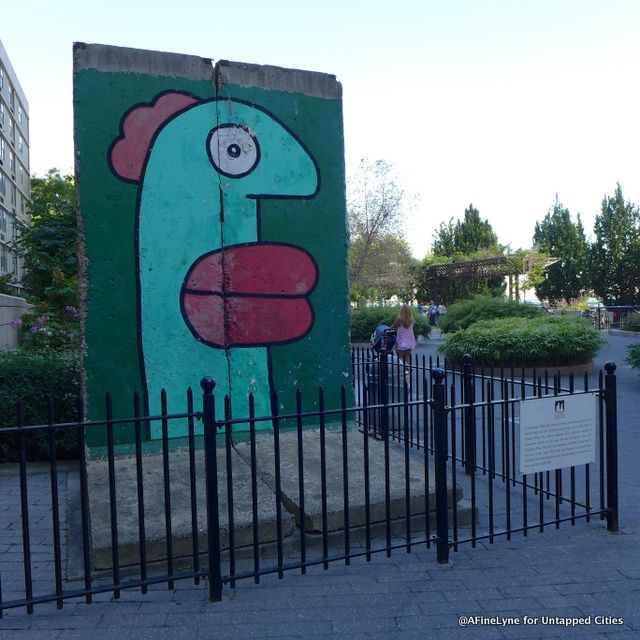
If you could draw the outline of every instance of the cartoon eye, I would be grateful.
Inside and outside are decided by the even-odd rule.
[[[208,151],[211,160],[216,169],[222,174],[229,177],[241,177],[246,175],[254,169],[260,158],[260,151],[257,139],[252,135],[246,127],[234,124],[226,124],[216,128],[209,134]]]

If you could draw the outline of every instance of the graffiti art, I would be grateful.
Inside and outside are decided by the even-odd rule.
[[[303,248],[281,243],[260,241],[260,199],[265,198],[311,198],[319,191],[319,169],[301,140],[266,109],[238,100],[202,100],[185,92],[169,91],[156,96],[148,103],[134,105],[122,118],[120,136],[113,142],[108,155],[111,171],[123,180],[137,183],[139,192],[135,234],[136,242],[139,328],[141,339],[141,364],[148,398],[158,399],[162,388],[175,396],[193,382],[193,370],[210,370],[221,390],[232,397],[233,406],[244,406],[249,393],[253,393],[257,411],[268,411],[271,393],[269,347],[300,339],[313,327],[314,313],[308,298],[319,278],[316,260]]]

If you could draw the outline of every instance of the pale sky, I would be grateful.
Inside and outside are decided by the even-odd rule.
[[[542,220],[557,195],[574,216],[579,212],[589,235],[604,195],[612,195],[619,181],[626,198],[640,204],[640,3],[635,0],[373,0],[325,0],[316,3],[282,0],[244,2],[117,0],[107,2],[23,0],[3,4],[0,14],[0,36],[30,104],[31,172],[42,176],[52,166],[71,173],[73,169],[72,85],[72,42],[79,41],[165,51],[333,73],[343,85],[347,171],[353,173],[361,156],[389,161],[417,203],[406,219],[405,232],[416,256],[422,258],[432,244],[432,234],[442,221],[460,218],[471,201],[492,225],[503,244],[529,248],[536,220]]]

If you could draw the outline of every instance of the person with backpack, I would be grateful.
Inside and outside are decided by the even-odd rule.
[[[436,304],[432,301],[431,302],[428,309],[429,322],[431,326],[436,326],[436,320],[438,313],[438,308]]]

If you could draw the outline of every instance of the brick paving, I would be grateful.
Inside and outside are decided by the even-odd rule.
[[[635,461],[640,451],[640,378],[624,363],[625,349],[631,338],[612,336],[597,358],[600,365],[609,359],[618,363],[620,494],[620,533],[608,533],[601,521],[545,529],[544,534],[514,535],[511,540],[497,537],[495,544],[461,545],[447,566],[436,564],[434,551],[415,546],[410,554],[396,550],[390,559],[377,554],[370,563],[355,559],[349,567],[334,562],[325,573],[321,567],[309,567],[306,576],[287,571],[282,580],[266,575],[258,586],[247,580],[239,581],[235,590],[225,588],[222,603],[207,602],[207,583],[178,582],[174,591],[156,585],[147,595],[125,590],[117,603],[110,594],[96,595],[92,605],[71,601],[59,612],[54,603],[36,606],[33,616],[20,609],[7,611],[0,621],[0,640],[94,640],[212,638],[268,638],[415,639],[425,640],[451,638],[495,639],[574,638],[627,640],[640,637],[640,519],[637,506],[640,495],[640,473]],[[19,501],[17,477],[0,474],[0,564],[3,599],[22,596],[11,588],[22,584],[21,533],[14,523]],[[49,479],[47,473],[30,477],[29,494],[36,585],[53,571],[50,555]],[[554,618],[590,618],[592,623],[571,628],[552,623]],[[499,619],[460,628],[459,616]],[[595,624],[596,616],[623,619],[623,624]],[[61,513],[66,494],[66,474],[60,474]],[[502,618],[515,621],[507,627],[500,624]],[[433,344],[422,349],[433,354]]]

